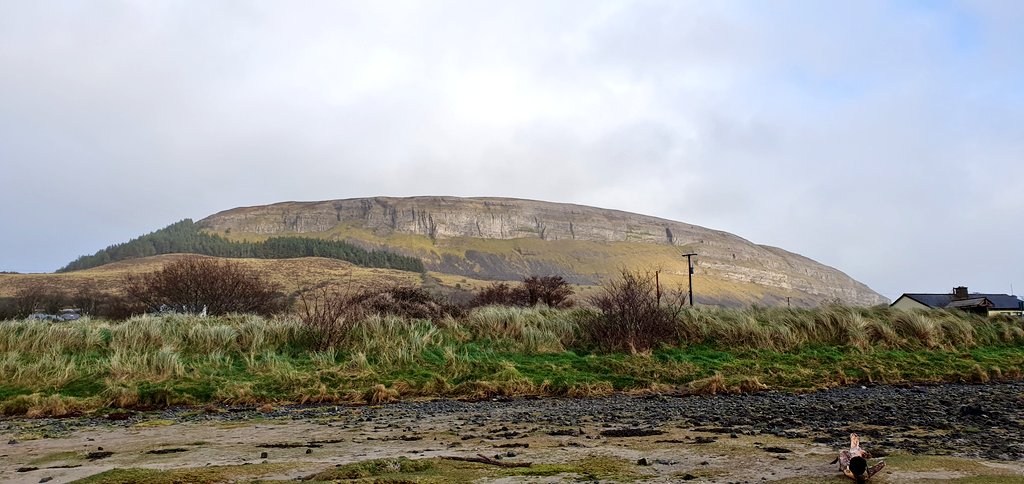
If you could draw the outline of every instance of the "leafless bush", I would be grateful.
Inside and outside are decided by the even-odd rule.
[[[374,314],[392,315],[413,319],[428,319],[435,320],[447,315],[460,316],[461,309],[444,301],[440,301],[423,289],[411,286],[401,285],[365,289],[357,291],[350,291],[340,285],[314,287],[299,294],[299,316],[304,325],[314,333],[317,349],[322,350],[333,347],[344,340],[358,321]]]
[[[14,312],[16,317],[25,317],[32,313],[37,312],[55,313],[69,304],[69,297],[62,291],[54,287],[50,287],[39,281],[33,281],[18,290],[14,298]]]
[[[529,306],[534,306],[540,301],[552,308],[561,308],[573,306],[570,298],[574,292],[571,286],[560,276],[530,276],[523,280],[522,285],[522,289],[526,297],[526,301]]]
[[[314,333],[314,346],[319,350],[325,350],[333,347],[344,340],[350,331],[354,323],[363,315],[360,307],[353,303],[353,296],[338,286],[322,286],[299,293],[299,316],[304,325]]]
[[[266,281],[255,272],[237,263],[198,257],[188,257],[165,265],[162,269],[148,274],[126,276],[123,280],[124,291],[133,300],[152,310],[166,309],[191,313],[199,313],[205,310],[210,316],[231,313],[253,313],[267,315],[279,312],[284,307],[284,299],[278,291],[278,286]]]
[[[479,291],[470,303],[470,307],[475,307],[492,305],[509,306],[525,306],[527,299],[525,292],[521,286],[513,287],[505,282],[498,282],[484,288]]]
[[[514,287],[504,282],[495,283],[479,291],[470,304],[471,307],[491,305],[516,306],[533,306],[539,303],[543,303],[552,308],[564,308],[573,306],[573,302],[570,298],[574,293],[572,286],[560,276],[531,276],[524,279],[519,285]]]
[[[357,294],[351,298],[351,303],[358,306],[365,313],[391,314],[408,318],[425,319],[436,319],[447,315],[458,316],[461,312],[460,308],[434,296],[422,288],[405,285],[397,285],[393,286],[367,289]]]
[[[82,314],[95,315],[103,306],[105,301],[111,297],[101,292],[92,281],[88,281],[75,288],[71,298],[74,308],[77,308]]]
[[[125,295],[104,295],[90,314],[96,317],[113,320],[122,320],[127,319],[135,315],[142,314],[147,311],[147,307],[136,300]]]
[[[678,338],[676,318],[684,303],[682,293],[674,290],[662,295],[659,302],[658,291],[653,274],[622,270],[619,279],[610,281],[605,284],[601,293],[589,298],[589,302],[599,310],[600,314],[585,323],[582,328],[592,344],[606,351],[646,352],[666,343],[675,343]]]

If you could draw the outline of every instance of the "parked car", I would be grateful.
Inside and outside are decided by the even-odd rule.
[[[81,315],[77,309],[63,309],[58,314],[38,313],[33,313],[29,315],[27,319],[34,320],[40,320],[60,322],[61,321],[73,321],[81,318]]]
[[[31,313],[26,319],[33,320],[58,321],[63,321],[62,317],[57,315],[44,313]]]
[[[64,321],[70,321],[80,319],[81,315],[79,314],[78,310],[74,309],[65,309],[60,311],[59,318]]]

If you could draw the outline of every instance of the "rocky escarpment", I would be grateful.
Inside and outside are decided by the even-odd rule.
[[[766,288],[765,294],[782,298],[794,296],[805,304],[833,300],[866,305],[886,302],[883,297],[838,270],[781,249],[758,245],[735,235],[690,224],[625,212],[578,205],[503,198],[416,197],[408,198],[375,197],[315,202],[286,202],[263,206],[238,208],[218,213],[199,222],[205,229],[216,233],[265,235],[296,234],[337,237],[379,245],[424,257],[431,270],[487,278],[507,278],[540,270],[562,274],[578,282],[593,282],[599,277],[585,258],[606,256],[605,245],[620,246],[630,251],[628,244],[652,244],[678,251],[698,252],[700,271],[717,280]],[[527,254],[477,247],[466,240],[543,240],[562,251],[559,257],[546,257],[543,253]],[[435,246],[464,248],[458,251],[426,251],[389,242],[395,235],[420,236]],[[685,275],[685,267],[666,268]],[[595,250],[593,243],[604,244]]]

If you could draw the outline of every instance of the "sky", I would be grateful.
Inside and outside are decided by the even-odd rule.
[[[51,272],[77,257],[187,218],[199,219],[224,209],[283,201],[419,195],[502,196],[584,204],[663,217],[730,232],[760,244],[783,247],[839,269],[893,300],[904,292],[946,292],[958,284],[980,292],[1024,292],[1024,15],[1024,2],[1014,1],[492,1],[92,1],[0,0],[0,271]]]

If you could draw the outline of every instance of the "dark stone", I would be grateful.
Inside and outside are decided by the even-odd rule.
[[[267,459],[269,454],[267,453],[269,452],[261,452],[260,458],[263,459]]]
[[[965,417],[977,416],[981,416],[985,413],[984,409],[981,405],[976,403],[965,405],[960,407],[959,412],[960,416]]]
[[[627,429],[614,429],[602,431],[599,435],[606,437],[640,437],[657,435],[661,435],[665,433],[664,431],[657,429],[625,428]]]
[[[640,458],[639,460],[638,458],[637,464],[641,466],[650,466],[651,464],[648,460],[647,458]]]
[[[556,436],[569,436],[578,437],[583,433],[578,429],[556,429],[558,430],[549,431],[547,435]]]
[[[299,448],[308,447],[315,448],[319,448],[323,446],[318,443],[309,442],[307,443],[282,443],[266,444],[262,444],[255,446],[258,448],[273,448],[280,449]]]
[[[103,459],[111,456],[114,453],[110,451],[98,451],[96,452],[91,452],[86,455],[86,458],[91,461]]]
[[[145,452],[147,453],[145,454],[160,455],[176,453],[185,452],[188,450],[184,448],[167,448],[165,449],[156,449]]]

